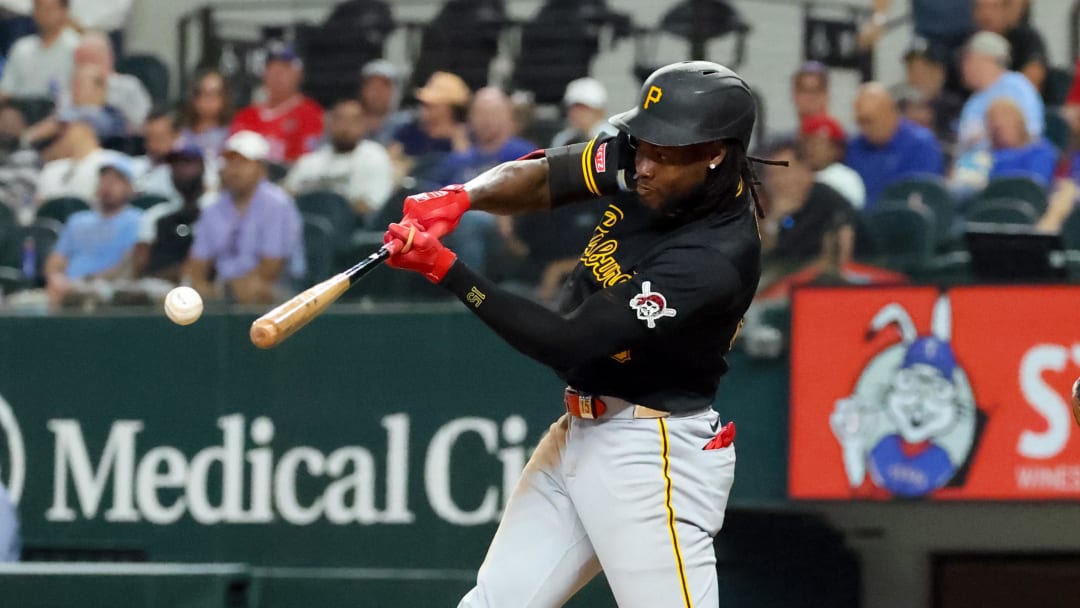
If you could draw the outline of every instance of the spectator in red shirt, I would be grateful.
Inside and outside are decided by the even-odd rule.
[[[316,102],[300,93],[303,70],[302,62],[291,47],[275,41],[268,48],[263,77],[263,89],[265,101],[244,108],[235,117],[230,129],[232,133],[247,130],[259,133],[270,143],[269,162],[290,164],[302,155],[317,148],[323,133],[323,110]]]

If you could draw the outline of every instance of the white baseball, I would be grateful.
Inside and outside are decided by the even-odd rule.
[[[202,313],[204,306],[201,296],[192,287],[181,286],[170,290],[165,299],[164,306],[166,314],[170,320],[179,325],[189,325],[198,320]]]

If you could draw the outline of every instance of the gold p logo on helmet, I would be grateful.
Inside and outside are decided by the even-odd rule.
[[[643,105],[643,109],[647,109],[652,104],[659,103],[662,97],[663,93],[662,89],[660,87],[653,85],[648,90],[645,101]]]

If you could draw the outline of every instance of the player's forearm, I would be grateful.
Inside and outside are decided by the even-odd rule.
[[[548,185],[548,163],[546,158],[503,163],[487,171],[465,184],[468,194],[471,208],[501,215],[507,215],[530,211],[549,209],[551,205],[550,191]]]
[[[486,278],[474,272],[458,260],[449,270],[440,285],[452,292],[487,325],[514,348],[533,359],[558,371],[570,369],[592,359],[607,356],[620,350],[623,345],[613,337],[618,333],[606,331],[605,319],[589,319],[584,316],[564,317],[532,301],[505,291]]]

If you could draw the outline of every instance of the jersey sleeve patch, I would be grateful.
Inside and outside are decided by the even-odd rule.
[[[676,316],[677,310],[669,306],[664,295],[660,292],[652,291],[650,281],[644,281],[642,285],[642,291],[631,298],[629,302],[630,308],[635,311],[638,320],[645,321],[648,328],[653,330],[656,326],[656,321],[663,318]]]

